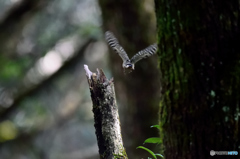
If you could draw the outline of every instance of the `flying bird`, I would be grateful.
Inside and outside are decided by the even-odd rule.
[[[124,68],[124,72],[126,69],[129,70],[129,74],[132,70],[134,70],[136,62],[137,62],[142,59],[146,58],[155,54],[157,50],[157,45],[156,43],[151,45],[135,54],[130,60],[126,52],[123,48],[119,43],[117,39],[112,32],[108,31],[105,34],[105,38],[111,48],[122,58],[123,62],[122,67]]]

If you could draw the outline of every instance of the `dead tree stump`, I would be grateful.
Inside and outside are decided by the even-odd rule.
[[[89,86],[93,105],[94,120],[95,124],[94,123],[98,144],[99,149],[100,159],[127,159],[127,155],[124,148],[121,133],[120,122],[119,117],[114,88],[113,79],[109,80],[106,77],[102,69],[97,69],[97,73],[94,73],[89,70],[87,65],[84,65],[84,67],[88,81]]]

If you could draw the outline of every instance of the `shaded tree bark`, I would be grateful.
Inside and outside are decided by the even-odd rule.
[[[156,66],[157,62],[156,58],[152,57],[137,63],[134,71],[130,74],[124,75],[122,67],[122,61],[116,53],[111,50],[110,57],[110,63],[115,81],[115,85],[117,93],[117,96],[119,103],[120,114],[125,116],[120,120],[123,124],[122,131],[123,129],[123,137],[129,158],[139,157],[143,157],[143,153],[136,149],[137,146],[141,145],[146,138],[157,135],[155,131],[151,130],[150,126],[157,122],[157,116],[159,88],[158,70]],[[155,19],[153,1],[149,0],[142,1],[134,0],[130,1],[124,0],[119,1],[103,0],[99,0],[102,11],[104,31],[110,30],[114,33],[128,54],[130,58],[136,53],[151,44],[155,42]]]
[[[211,158],[210,153],[211,150],[220,151],[240,151],[239,129],[240,125],[239,118],[240,86],[240,81],[239,77],[240,71],[240,49],[239,40],[240,42],[239,17],[240,13],[239,6],[239,1],[210,1],[206,0],[200,1],[195,1],[185,0],[181,1],[155,0],[157,18],[159,53],[159,66],[161,73],[161,78],[162,94],[160,104],[160,118],[161,136],[163,140],[165,158],[172,159],[200,158],[202,159]]]

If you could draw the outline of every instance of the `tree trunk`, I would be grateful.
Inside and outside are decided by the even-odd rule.
[[[89,85],[92,100],[93,104],[93,108],[95,127],[98,144],[99,149],[100,159],[127,159],[127,156],[123,146],[123,144],[120,127],[120,123],[116,101],[115,97],[115,93],[114,89],[113,80],[108,80],[101,69],[99,71],[97,68],[97,74],[93,73],[89,70],[87,65],[84,65]]]
[[[161,84],[160,119],[161,136],[163,140],[165,159],[175,159],[200,158],[202,159],[211,158],[210,151],[240,151],[239,129],[240,125],[239,119],[240,89],[240,45],[239,17],[240,13],[239,6],[240,1],[212,1],[204,0],[200,1],[182,0],[184,1],[155,0],[157,18],[159,53],[159,66],[161,74]]]
[[[159,97],[159,82],[157,64],[157,58],[151,57],[137,63],[133,72],[125,75],[122,66],[122,60],[114,51],[110,50],[110,64],[114,78],[119,104],[120,114],[124,114],[124,118],[121,118],[124,142],[128,153],[129,158],[144,157],[144,151],[136,150],[136,147],[142,144],[144,140],[150,137],[156,136],[157,132],[149,128],[157,122],[157,116]],[[128,54],[130,58],[139,51],[156,42],[155,40],[156,33],[154,9],[154,4],[152,0],[146,0],[142,1],[136,0],[122,0],[118,1],[106,0],[99,0],[102,12],[104,31],[112,31],[118,39],[120,43]]]

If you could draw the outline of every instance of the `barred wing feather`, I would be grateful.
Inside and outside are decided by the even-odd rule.
[[[135,64],[135,63],[144,58],[146,58],[155,54],[157,50],[157,45],[156,43],[152,45],[151,45],[148,47],[140,51],[131,58],[131,63]]]
[[[105,38],[111,48],[121,57],[123,61],[129,61],[129,58],[127,54],[123,48],[119,43],[117,39],[112,32],[108,31],[105,33]]]

